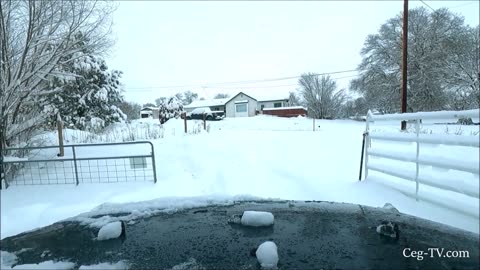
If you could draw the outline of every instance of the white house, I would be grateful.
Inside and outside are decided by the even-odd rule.
[[[256,99],[242,92],[241,92],[229,99],[225,105],[226,110],[225,111],[225,117],[246,117],[255,116],[256,114],[258,102]]]
[[[259,100],[258,103],[260,112],[261,111],[264,109],[273,108],[289,107],[288,99],[287,97],[287,99],[269,100]]]
[[[270,95],[258,94],[258,97],[248,93],[240,92],[239,93],[230,98],[206,100],[197,100],[188,105],[184,106],[185,110],[189,112],[196,108],[203,107],[208,107],[214,111],[224,111],[226,117],[246,117],[255,116],[257,112],[261,112],[263,109],[272,108],[289,107],[288,98],[281,95],[274,96]]]

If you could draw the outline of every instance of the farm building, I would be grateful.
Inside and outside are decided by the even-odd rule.
[[[307,116],[307,109],[303,107],[299,106],[294,107],[271,108],[267,108],[262,110],[262,114],[283,117],[290,117]]]
[[[140,118],[151,118],[158,119],[159,117],[159,108],[151,107],[145,107],[140,110]]]

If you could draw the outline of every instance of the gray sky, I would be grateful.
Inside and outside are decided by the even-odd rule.
[[[124,71],[123,81],[126,99],[140,103],[153,102],[156,98],[190,90],[208,98],[219,92],[232,94],[244,90],[264,96],[269,94],[282,95],[296,89],[298,78],[265,82],[212,85],[218,83],[271,79],[298,76],[306,72],[320,73],[355,69],[361,60],[360,51],[367,35],[377,33],[380,25],[403,10],[403,1],[321,1],[303,2],[285,1],[239,2],[217,1],[192,2],[136,1],[121,1],[114,15],[114,33],[117,41],[112,53],[107,60],[110,68]],[[479,22],[479,1],[437,1],[425,0],[426,4],[435,9],[446,7],[465,17],[465,23],[476,26]],[[348,89],[348,83],[357,72],[334,74],[340,87]],[[409,9],[424,5],[421,1],[409,0]]]

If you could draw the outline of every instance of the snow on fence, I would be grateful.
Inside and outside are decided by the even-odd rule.
[[[431,120],[472,118],[477,120],[480,114],[480,109],[459,111],[425,112],[382,115],[374,115],[369,111],[366,121],[365,179],[368,179],[369,170],[374,171],[415,183],[415,194],[406,194],[425,201],[478,217],[478,210],[473,215],[471,209],[463,209],[456,208],[444,198],[433,200],[419,192],[420,184],[438,189],[457,193],[478,200],[479,196],[478,182],[479,176],[479,160],[473,161],[444,152],[439,155],[429,155],[424,153],[420,155],[421,145],[428,145],[432,146],[439,145],[467,147],[471,150],[478,151],[480,144],[479,136],[464,136],[448,134],[421,134],[420,130],[422,121]],[[397,120],[399,127],[401,121],[408,121],[415,126],[415,134],[403,132],[393,133],[371,131],[369,126],[373,123],[393,121]],[[440,177],[433,175],[421,175],[420,170],[424,165],[446,171],[453,170],[473,174],[474,181],[470,182],[450,177]],[[414,143],[417,151],[410,153],[397,151],[390,149],[372,148],[371,140],[390,143]],[[414,170],[409,170],[401,166],[390,166],[386,164],[376,164],[369,161],[372,157],[384,159],[396,162],[402,162],[416,165]]]

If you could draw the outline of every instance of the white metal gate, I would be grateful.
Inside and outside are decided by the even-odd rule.
[[[442,154],[442,156],[429,156],[421,155],[421,146],[432,145],[462,146],[479,150],[480,146],[479,136],[464,136],[448,134],[424,134],[420,132],[421,122],[427,120],[453,119],[470,118],[478,119],[480,116],[480,109],[475,110],[457,111],[425,112],[397,114],[383,115],[374,115],[369,111],[366,121],[365,179],[367,179],[370,171],[374,171],[409,181],[415,183],[415,194],[411,194],[414,198],[430,202],[450,209],[472,215],[472,211],[466,211],[456,208],[440,199],[433,201],[429,198],[425,197],[419,192],[420,184],[443,190],[454,192],[475,199],[479,199],[479,189],[471,187],[478,184],[479,174],[479,166],[478,161],[471,161],[463,159],[461,156],[452,156],[447,153]],[[465,183],[465,185],[459,185],[454,183],[459,183],[458,179],[449,179],[450,181],[420,175],[421,166],[429,166],[446,170],[454,170],[473,174],[476,178],[476,183]],[[414,133],[402,132],[377,132],[371,130],[371,124],[385,121],[397,121],[399,127],[400,121],[408,121],[414,124]],[[377,141],[403,143],[414,143],[416,147],[416,151],[412,153],[404,153],[372,147],[372,140]],[[415,164],[415,170],[405,170],[376,164],[370,160],[374,157]]]

